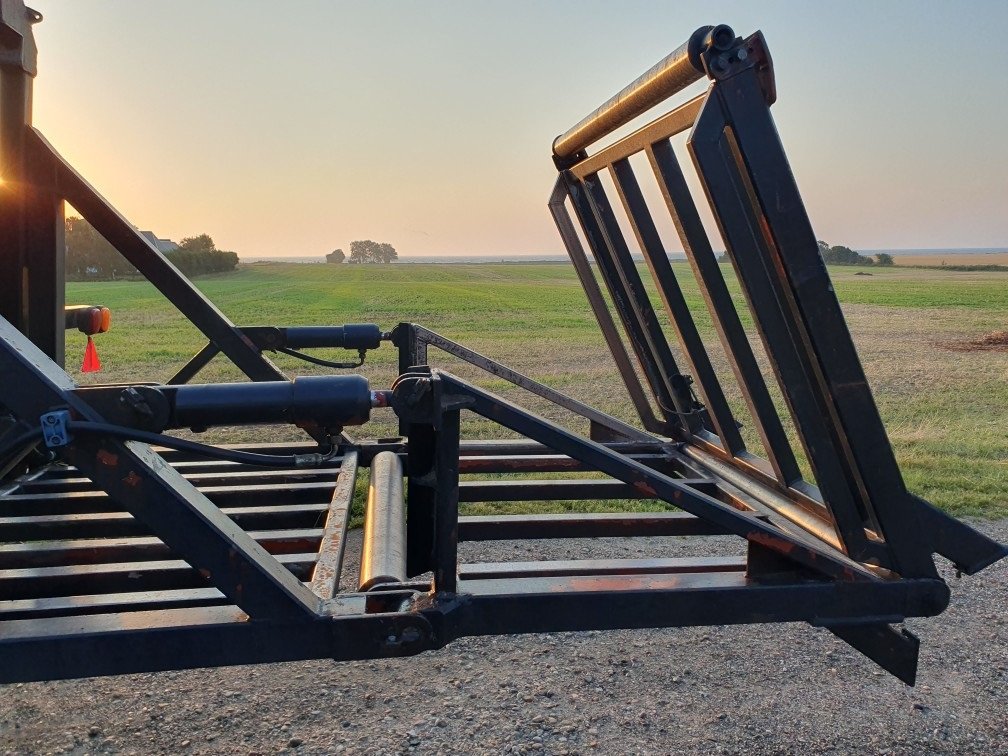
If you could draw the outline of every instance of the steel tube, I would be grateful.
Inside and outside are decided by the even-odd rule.
[[[372,461],[364,525],[359,590],[366,591],[379,584],[402,582],[406,580],[406,525],[404,501],[403,468],[399,456],[392,452],[379,452]]]
[[[701,27],[682,45],[570,129],[553,141],[553,154],[560,158],[570,157],[642,114],[662,101],[701,79],[705,73],[699,55],[712,45],[717,49],[727,49],[735,39],[734,31],[724,25]]]

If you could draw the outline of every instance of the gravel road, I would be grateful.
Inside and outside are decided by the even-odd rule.
[[[937,618],[906,623],[923,639],[918,687],[911,689],[884,673],[826,631],[802,625],[746,626],[464,639],[443,650],[408,659],[339,664],[319,662],[168,673],[0,687],[0,752],[17,753],[497,753],[588,754],[775,753],[1008,754],[1008,566],[1003,562],[976,576],[960,579],[945,571],[954,591],[949,611]],[[674,539],[563,541],[545,547],[539,542],[463,544],[465,561],[509,559],[703,554],[739,548],[729,539]],[[1008,521],[978,523],[1001,542],[1008,541]]]

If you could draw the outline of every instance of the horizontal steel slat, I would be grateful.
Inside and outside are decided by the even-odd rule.
[[[127,512],[98,512],[92,513],[22,517],[0,517],[0,541],[27,541],[57,538],[122,537],[150,534],[147,527]],[[274,527],[285,529],[323,525],[328,503],[305,504],[253,507],[223,507],[221,511],[246,530]]]
[[[459,502],[523,501],[554,501],[604,499],[654,499],[655,495],[637,489],[623,481],[609,480],[580,479],[572,480],[462,481],[459,485]],[[713,491],[716,482],[707,478],[680,479],[681,483],[707,491]]]
[[[747,560],[743,557],[694,557],[690,558],[621,558],[602,560],[569,560],[478,563],[460,565],[459,576],[461,580],[480,580],[547,577],[666,574],[745,571]],[[464,584],[460,591],[465,591]]]
[[[463,516],[459,518],[459,537],[460,541],[515,540],[557,538],[579,538],[665,536],[719,535],[728,532],[722,528],[688,513],[675,511],[646,513],[591,513],[515,515]]]
[[[245,469],[203,472],[183,472],[184,477],[199,488],[212,486],[217,487],[263,485],[267,484],[286,485],[327,481],[334,485],[339,470],[327,469],[279,470],[267,470]],[[66,476],[52,477],[47,475],[22,484],[18,493],[25,494],[76,492],[98,490],[90,479],[82,476]]]
[[[219,506],[240,503],[251,505],[262,503],[274,504],[281,503],[290,504],[328,502],[336,482],[323,481],[294,484],[287,483],[269,484],[214,486],[200,487],[201,492],[211,501]],[[12,517],[49,514],[79,514],[123,509],[108,497],[105,492],[92,490],[60,493],[35,493],[13,494],[0,498],[0,517]]]
[[[184,560],[171,559],[158,561],[122,562],[106,564],[76,565],[4,570],[0,575],[0,594],[7,599],[28,599],[64,596],[102,594],[124,591],[141,591],[207,587],[207,580]],[[306,579],[314,564],[316,553],[277,555],[276,559],[300,579]]]

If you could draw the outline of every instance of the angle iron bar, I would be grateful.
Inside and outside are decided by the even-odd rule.
[[[800,470],[752,350],[695,204],[671,145],[666,139],[652,144],[646,153],[709,312],[714,326],[743,397],[749,409],[762,444],[779,482],[788,484],[802,477]]]
[[[593,578],[609,575],[637,575],[654,574],[663,575],[711,572],[744,572],[746,568],[746,557],[730,556],[709,557],[635,558],[589,559],[466,563],[459,566],[460,591],[465,592],[465,581],[480,580],[507,580],[517,578],[563,577],[583,576]]]
[[[821,405],[822,397],[815,392],[814,376],[809,375],[796,342],[800,337],[778,299],[780,294],[765,266],[762,235],[748,205],[732,158],[723,150],[725,121],[718,99],[708,99],[691,136],[689,148],[736,271],[767,354],[793,418],[818,484],[849,555],[856,559],[883,558],[885,567],[891,565],[891,557],[864,538],[864,524],[849,479],[827,419],[829,411]]]
[[[184,276],[67,162],[37,130],[31,129],[29,143],[38,160],[51,162],[55,176],[55,188],[74,208],[163,294],[241,370],[252,380],[285,380],[286,376],[256,348],[252,342]]]
[[[184,588],[110,593],[79,596],[64,596],[0,601],[0,620],[25,619],[150,610],[162,610],[174,608],[223,605],[227,603],[226,597],[215,588]]]
[[[484,417],[589,464],[613,477],[635,486],[644,494],[652,495],[693,514],[702,517],[735,534],[780,552],[814,571],[844,581],[872,581],[878,579],[860,564],[810,538],[806,540],[772,526],[750,513],[738,510],[631,459],[626,458],[597,443],[577,436],[505,400],[442,371],[435,371],[435,377],[443,383],[446,394],[462,396],[472,401],[469,409]]]
[[[849,441],[855,467],[865,487],[870,511],[878,522],[902,574],[925,576],[934,572],[930,557],[917,548],[922,524],[906,488],[824,263],[819,254],[817,242],[765,101],[754,102],[754,86],[758,92],[755,72],[746,71],[733,78],[731,86],[716,89],[766,225],[777,267],[773,267],[793,296],[795,314],[809,334],[809,355],[821,369],[832,411],[838,415],[839,436]]]
[[[619,435],[628,439],[648,441],[657,441],[658,439],[613,417],[560,392],[502,364],[422,326],[413,324],[413,328],[418,340],[463,360],[491,374],[552,402],[563,408],[612,430]]]
[[[610,165],[645,150],[649,146],[660,140],[666,140],[691,128],[709,92],[705,92],[674,109],[613,144],[571,166],[569,170],[580,179],[603,170]]]
[[[119,538],[77,538],[62,540],[48,540],[25,543],[0,543],[0,568],[6,569],[83,564],[111,563],[119,561],[138,561],[161,560],[173,556],[171,550],[158,538],[151,536],[131,536]],[[259,543],[270,553],[276,555],[316,552],[323,536],[323,528],[273,529],[258,531],[249,531],[248,535]]]
[[[604,257],[615,272],[623,287],[630,312],[635,318],[642,338],[642,354],[648,358],[661,390],[659,394],[663,402],[671,399],[672,405],[664,405],[675,412],[683,426],[689,433],[705,426],[701,415],[694,411],[692,396],[687,384],[687,379],[679,370],[618,222],[598,174],[586,177],[582,182],[588,204],[591,208],[605,244],[597,250],[597,255]]]
[[[126,590],[157,590],[173,588],[204,587],[208,585],[207,579],[183,560],[169,559],[156,561],[126,562],[13,569],[5,570],[0,577],[0,588],[4,597],[11,599],[23,599],[116,592]],[[289,554],[278,556],[277,560],[293,579],[300,581],[308,578],[315,561],[315,553],[305,554]]]
[[[681,437],[687,434],[681,415],[677,414],[666,379],[659,370],[637,313],[632,305],[632,296],[621,277],[609,248],[610,240],[597,217],[595,206],[584,183],[577,180],[569,173],[562,174],[575,213],[610,296],[631,347],[662,416],[669,429],[666,435]]]
[[[338,591],[346,543],[346,539],[358,471],[358,455],[356,451],[345,451],[340,469],[339,476],[331,497],[324,526],[323,535],[318,550],[318,559],[311,575],[311,591],[322,599],[331,599]]]
[[[565,203],[569,196],[566,180],[559,176],[548,203],[549,208],[593,313],[643,427],[649,431],[669,435],[668,425],[657,419],[625,347],[580,241]]]
[[[678,337],[681,348],[721,444],[727,454],[734,456],[745,449],[738,426],[725,397],[721,386],[689,309],[632,168],[627,160],[620,160],[609,167],[613,181],[653,278],[669,319]]]
[[[213,341],[209,342],[172,376],[167,382],[168,385],[179,385],[186,384],[200,372],[221,351]]]
[[[111,497],[103,490],[93,488],[89,490],[78,491],[12,494],[0,498],[0,520],[22,517],[54,515],[79,515],[120,511],[125,507],[116,499]],[[241,502],[244,507],[273,506],[279,502],[288,505],[315,503],[327,501],[335,483],[331,481],[317,481],[295,484],[286,483],[246,485],[208,486],[197,489],[219,508],[232,507]]]
[[[179,555],[195,567],[208,572],[214,585],[252,616],[268,617],[295,616],[302,618],[317,614],[320,601],[259,545],[145,444],[81,437],[60,448],[60,456],[89,477],[154,531]],[[0,377],[5,388],[5,405],[22,418],[39,417],[55,406],[65,406],[85,420],[99,421],[103,419],[73,393],[75,386],[69,376],[4,319],[0,319]]]
[[[9,541],[44,540],[78,537],[99,537],[119,538],[152,534],[151,528],[128,512],[98,512],[81,514],[30,516],[26,517],[0,518],[0,538]],[[323,502],[307,504],[243,507],[221,507],[220,511],[243,530],[274,529],[294,529],[314,526],[324,520],[329,505]]]
[[[459,485],[459,500],[464,503],[518,501],[574,501],[608,499],[646,500],[655,498],[621,481],[588,479],[576,480],[547,479],[543,480],[522,480],[462,481]],[[675,478],[683,484],[712,494],[716,489],[716,481],[711,478],[692,479]]]
[[[338,471],[332,468],[274,469],[241,470],[182,473],[184,477],[205,493],[212,487],[240,486],[244,488],[266,485],[313,483],[325,481],[335,483]],[[93,482],[85,477],[43,477],[21,483],[16,490],[26,493],[75,493],[95,490]]]
[[[711,535],[728,535],[728,531],[692,514],[684,512],[643,512],[639,513],[586,513],[514,515],[464,515],[459,517],[459,541],[548,539],[559,538],[647,537]]]

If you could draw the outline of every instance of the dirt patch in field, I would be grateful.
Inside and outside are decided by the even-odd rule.
[[[938,342],[938,346],[948,350],[962,352],[989,351],[1008,352],[1008,331],[997,331],[973,339]]]

